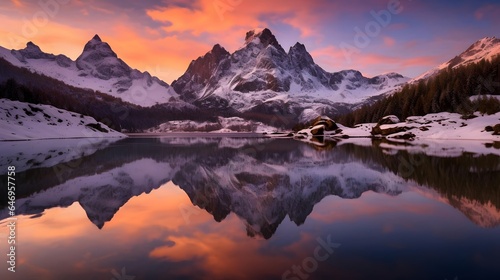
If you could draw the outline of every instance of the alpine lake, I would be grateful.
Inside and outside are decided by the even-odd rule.
[[[241,134],[169,134],[164,136],[145,135],[119,139],[62,139],[0,142],[0,170],[3,191],[0,203],[0,251],[2,255],[0,279],[136,279],[415,279],[499,279],[500,268],[500,142],[462,141],[458,143],[429,142],[424,144],[398,143],[368,139],[317,140],[308,142]],[[7,187],[9,165],[15,167],[15,211],[9,211]],[[9,225],[15,220],[15,272],[9,271]]]

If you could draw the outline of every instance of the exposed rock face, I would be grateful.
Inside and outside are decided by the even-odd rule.
[[[352,104],[363,101],[366,95],[378,95],[391,90],[409,80],[398,74],[392,73],[371,78],[364,77],[359,71],[349,70],[333,73],[329,73],[316,64],[304,45],[298,42],[286,52],[271,31],[267,28],[262,30],[253,30],[246,33],[243,47],[231,54],[218,45],[205,55],[192,62],[184,75],[171,84],[174,89],[185,101],[192,101],[196,100],[196,104],[208,108],[220,108],[227,106],[242,112],[248,112],[254,115],[267,115],[271,112],[285,110],[284,115],[290,114],[301,118],[300,122],[306,121],[310,115],[311,110],[320,115],[328,114],[332,116],[350,110],[346,104]]]
[[[379,135],[386,136],[392,134],[406,131],[410,129],[404,126],[398,127],[396,127],[382,128],[383,125],[388,125],[400,123],[400,121],[398,117],[394,115],[389,115],[380,119],[377,123],[375,127],[373,127],[371,134],[374,135]]]
[[[91,75],[100,79],[108,80],[114,77],[130,76],[131,72],[131,68],[124,62],[118,58],[116,54],[107,43],[101,41],[100,36],[96,35],[86,44],[82,53],[76,60],[76,64],[79,70],[82,70]]]
[[[11,53],[20,61],[27,64],[27,59],[43,59],[57,62],[59,66],[67,68],[67,67],[71,66],[72,60],[64,55],[56,55],[45,53],[41,50],[39,46],[36,45],[32,42],[28,42],[26,48],[19,50],[12,50]]]
[[[217,44],[212,49],[212,50],[202,57],[200,57],[191,62],[185,74],[171,84],[175,91],[183,93],[183,97],[185,100],[192,101],[199,97],[198,94],[206,86],[216,85],[218,76],[213,74],[218,70],[221,71],[229,68],[229,60],[230,54],[224,48]]]
[[[493,135],[500,135],[500,123],[492,127]]]
[[[325,116],[320,116],[313,120],[308,128],[298,131],[297,134],[300,138],[304,136],[309,137],[322,136],[326,134],[331,135],[338,134],[342,131],[335,122],[331,119]]]
[[[397,116],[393,115],[389,115],[382,118],[381,118],[377,124],[378,125],[391,124],[395,124],[400,122],[400,120]]]
[[[325,131],[333,131],[338,129],[339,128],[335,122],[331,119],[327,117],[323,116],[321,117],[319,117],[314,120],[312,126],[323,125]]]

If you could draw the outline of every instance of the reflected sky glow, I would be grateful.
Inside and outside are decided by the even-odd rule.
[[[331,258],[338,262],[330,264],[330,259],[318,270],[319,274],[335,272],[339,277],[354,268],[345,265],[354,262],[381,273],[369,255],[386,251],[388,256],[415,251],[421,244],[425,251],[434,251],[434,246],[441,242],[460,244],[472,236],[478,228],[450,206],[415,193],[406,193],[396,197],[369,192],[356,199],[343,199],[332,196],[326,198],[318,204],[303,226],[298,227],[286,219],[273,237],[267,241],[261,238],[248,238],[243,223],[236,215],[232,214],[218,224],[209,213],[191,204],[186,194],[170,182],[150,193],[133,198],[117,212],[113,219],[100,230],[88,220],[82,208],[76,203],[66,208],[51,208],[38,218],[20,217],[19,242],[20,265],[22,269],[18,275],[43,279],[56,279],[78,274],[83,278],[110,276],[113,269],[118,271],[125,265],[128,275],[183,275],[195,279],[252,279],[279,275],[311,254],[317,245],[316,238],[331,235],[333,239],[341,245]],[[500,230],[480,230],[492,239]],[[155,267],[160,270],[149,271],[148,267]],[[365,252],[364,256],[355,253]]]
[[[417,184],[418,176],[406,181],[389,170],[396,168],[390,161],[406,154],[386,154],[375,147],[343,145],[324,151],[293,141],[269,140],[257,154],[245,154],[246,146],[257,140],[235,140],[230,147],[216,139],[183,144],[177,138],[174,145],[167,141],[129,139],[110,145],[85,156],[78,176],[34,192],[18,200],[18,210],[42,215],[18,215],[18,271],[15,279],[111,279],[123,270],[137,279],[281,279],[286,270],[291,272],[284,279],[298,278],[292,268],[302,266],[314,257],[315,250],[326,240],[340,245],[309,274],[310,279],[365,279],[369,277],[391,279],[468,279],[493,278],[499,272],[497,261],[500,257],[500,246],[497,201],[493,197],[487,202],[479,202],[480,195],[469,193],[467,185],[429,187]],[[466,156],[453,159],[458,170],[467,170],[466,165],[483,166],[486,176],[492,176],[487,165],[494,157],[475,157],[471,163]],[[105,159],[111,156],[115,162],[95,175],[94,158]],[[422,162],[430,161],[440,165],[450,159],[422,156]],[[6,270],[0,270],[0,279],[12,279]],[[0,242],[0,251],[6,251],[6,242]],[[427,171],[429,183],[434,184],[432,174]],[[495,185],[480,192],[495,191]],[[4,218],[0,223],[3,231],[7,222]],[[121,159],[122,151],[131,151]],[[496,179],[484,177],[485,182]],[[41,177],[48,172],[37,172]],[[222,184],[213,178],[222,178]],[[383,160],[385,167],[377,161]]]

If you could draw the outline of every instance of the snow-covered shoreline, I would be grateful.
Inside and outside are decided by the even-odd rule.
[[[47,139],[110,138],[119,138],[126,137],[126,135],[113,130],[104,124],[96,121],[94,118],[54,107],[49,105],[38,105],[5,99],[0,99],[0,141],[31,140]]]
[[[500,126],[500,112],[490,115],[482,114],[477,112],[465,119],[462,115],[456,113],[440,112],[442,113],[429,114],[422,116],[413,116],[409,117],[403,122],[400,121],[388,124],[366,123],[356,125],[352,128],[337,124],[341,131],[325,131],[323,136],[342,137],[353,137],[384,138],[396,140],[487,140],[500,141],[500,135],[495,134],[495,126]],[[310,127],[299,131],[294,135],[302,135],[310,137],[315,135],[314,130],[318,128],[314,125]],[[378,127],[380,132],[372,134],[372,129]]]

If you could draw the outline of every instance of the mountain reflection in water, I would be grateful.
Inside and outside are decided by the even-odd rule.
[[[5,151],[0,159],[3,171],[9,165],[16,165],[19,186],[16,205],[20,220],[19,235],[27,249],[20,252],[25,260],[24,276],[34,276],[41,271],[50,279],[87,277],[112,278],[111,270],[126,267],[128,274],[147,279],[168,275],[173,279],[281,279],[283,273],[312,254],[317,244],[316,239],[330,236],[341,245],[329,259],[315,270],[312,279],[353,277],[360,280],[371,275],[410,278],[420,277],[442,279],[458,276],[492,275],[499,270],[490,264],[500,256],[499,224],[500,220],[500,156],[493,154],[456,153],[430,154],[417,147],[395,146],[389,142],[350,141],[304,143],[288,139],[246,138],[165,138],[132,138],[113,141],[74,142],[75,149],[57,150],[59,140],[28,146],[22,143],[0,143]],[[58,257],[42,259],[43,251],[57,244]],[[430,266],[422,257],[432,253],[444,260]],[[4,224],[8,216],[5,199],[1,200],[0,218]],[[82,209],[95,226],[83,220]],[[54,266],[62,262],[73,262],[64,268]],[[365,266],[367,271],[356,271],[356,264]],[[50,161],[42,161],[46,154],[51,154]],[[463,245],[465,239],[477,245]]]

